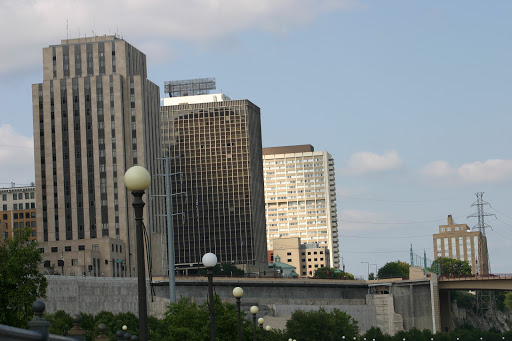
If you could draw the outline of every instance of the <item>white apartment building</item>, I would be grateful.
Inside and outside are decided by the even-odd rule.
[[[340,268],[335,183],[334,160],[328,152],[322,151],[314,151],[314,147],[310,145],[263,148],[263,164],[267,235],[267,250],[273,250],[273,239],[299,237],[303,243],[316,243],[327,250],[329,262],[327,266]]]

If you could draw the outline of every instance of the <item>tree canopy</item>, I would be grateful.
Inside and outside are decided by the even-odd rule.
[[[323,267],[316,269],[314,278],[325,279],[337,279],[352,280],[354,279],[354,275],[350,273],[346,272],[343,272],[342,270],[334,268],[326,267]]]
[[[435,264],[440,264],[442,269],[442,275],[447,276],[468,276],[472,275],[472,271],[471,267],[468,262],[469,261],[464,261],[451,258],[439,257],[434,261],[432,267]]]
[[[42,260],[36,242],[29,241],[29,237],[31,233],[31,229],[20,230],[14,237],[6,239],[4,244],[0,246],[0,323],[11,326],[22,328],[26,328],[28,321],[33,317],[32,304],[38,298],[43,298],[46,296],[47,282],[46,278],[39,272],[38,265]]]
[[[358,337],[358,323],[349,315],[341,310],[335,309],[331,312],[327,312],[323,307],[316,311],[310,311],[296,310],[286,324],[286,336],[299,339],[303,341],[330,340],[341,340],[343,336],[350,340],[354,337]]]
[[[377,276],[379,279],[384,278],[400,277],[405,278],[409,278],[409,264],[398,260],[394,262],[388,262],[378,270]]]

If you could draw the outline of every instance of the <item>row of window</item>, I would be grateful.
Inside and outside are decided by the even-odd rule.
[[[22,200],[23,198],[28,199],[34,199],[35,197],[35,192],[26,192],[22,193],[12,193],[12,199],[15,200]],[[5,201],[7,200],[7,194],[3,193],[5,194],[2,194],[2,200]]]
[[[17,204],[13,204],[13,210],[33,209],[35,209],[35,203],[33,202],[31,203],[24,203],[26,204],[21,203]],[[8,208],[7,204],[3,204],[2,206],[2,210],[7,212]],[[25,205],[25,209],[24,207]]]

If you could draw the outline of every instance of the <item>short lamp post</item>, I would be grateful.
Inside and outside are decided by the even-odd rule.
[[[260,325],[261,335],[261,340],[263,341],[264,339],[264,328],[263,326],[264,322],[264,318],[259,318],[258,321],[259,327]]]
[[[208,293],[210,316],[210,335],[211,341],[216,341],[215,323],[214,308],[213,285],[213,269],[217,262],[217,258],[215,254],[211,253],[207,253],[202,256],[202,261],[204,265],[207,269],[208,285]]]
[[[233,295],[236,299],[237,308],[238,316],[238,341],[242,341],[241,330],[241,298],[243,295],[243,289],[240,287],[235,287],[233,290]]]
[[[270,341],[270,336],[271,326],[267,325],[265,328],[265,329],[267,332],[267,340]]]
[[[251,306],[250,311],[252,313],[253,317],[253,341],[257,341],[257,321],[256,316],[259,310],[257,306]]]
[[[126,171],[124,181],[127,188],[132,192],[134,199],[132,205],[135,211],[136,228],[137,258],[138,290],[139,320],[139,335],[141,341],[148,341],[147,312],[146,284],[144,252],[143,227],[143,209],[145,205],[142,199],[144,193],[151,181],[151,177],[149,173],[144,167],[138,166],[134,166]]]

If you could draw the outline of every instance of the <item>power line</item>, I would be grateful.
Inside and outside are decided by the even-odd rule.
[[[19,146],[13,145],[0,144],[0,147],[4,147],[19,148],[30,149],[34,149],[34,147]]]
[[[445,219],[429,220],[425,221],[402,222],[379,222],[361,221],[357,221],[349,220],[339,219],[339,221],[346,222],[357,223],[376,224],[380,224],[384,225],[387,224],[399,225],[416,224],[429,223],[436,222],[445,221]],[[458,216],[454,218],[458,218],[463,217],[465,216]]]
[[[449,200],[448,199],[424,200],[399,200],[385,199],[381,199],[365,198],[352,196],[344,195],[338,195],[338,197],[351,198],[351,199],[362,200],[370,201],[385,202],[409,203],[419,203],[432,202],[436,202],[445,200]]]
[[[343,251],[340,253],[344,253],[363,254],[361,253],[370,254],[377,254],[396,253],[401,253],[405,252],[410,253],[410,249],[406,249],[408,250],[404,250],[386,251]],[[429,250],[434,249],[431,247],[429,248],[423,248],[420,250]]]
[[[400,239],[417,238],[430,237],[433,235],[429,234],[427,235],[407,236],[363,236],[351,235],[347,235],[339,234],[339,236],[348,238],[352,238],[371,239]]]

